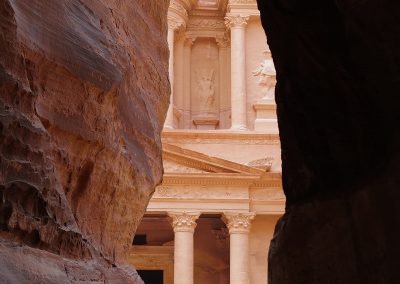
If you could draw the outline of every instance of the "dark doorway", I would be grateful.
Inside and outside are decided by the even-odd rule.
[[[163,270],[137,270],[138,273],[144,282],[146,284],[163,284]]]

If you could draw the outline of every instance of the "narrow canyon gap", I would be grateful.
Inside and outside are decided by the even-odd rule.
[[[130,246],[138,223],[143,215],[151,194],[162,177],[161,144],[160,135],[168,106],[170,90],[168,75],[167,16],[168,0],[147,1],[137,0],[61,0],[54,1],[36,0],[0,0],[0,278],[11,283],[62,283],[79,282],[142,283],[132,266],[126,264],[125,253]]]
[[[400,206],[400,174],[400,126],[399,96],[400,84],[400,2],[387,0],[374,1],[293,0],[289,1],[257,0],[277,71],[276,99],[282,151],[283,173],[283,186],[287,200],[286,212],[277,225],[269,253],[269,284],[336,283],[400,283]]]

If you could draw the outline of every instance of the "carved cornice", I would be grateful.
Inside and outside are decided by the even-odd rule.
[[[163,179],[163,185],[200,185],[209,186],[214,185],[229,186],[238,187],[249,186],[261,178],[257,175],[231,174],[221,174],[217,173],[209,174],[204,173],[198,174],[194,173],[186,174],[173,174],[165,173]]]
[[[194,230],[197,224],[196,221],[199,216],[200,216],[200,212],[187,212],[183,211],[185,212],[168,212],[168,214],[171,218],[171,224],[174,230],[174,232],[194,232]]]
[[[236,14],[244,15],[254,17],[254,16],[259,17],[259,11],[258,9],[256,0],[230,0],[227,6],[227,10],[229,13]]]
[[[252,145],[280,145],[279,134],[250,133],[234,132],[226,132],[204,131],[195,131],[179,130],[173,129],[175,130],[164,130],[162,134],[162,143],[168,143],[183,144],[187,143],[206,144],[229,144]]]
[[[247,213],[224,213],[223,220],[226,224],[229,230],[230,235],[231,234],[236,233],[249,233],[251,225],[251,221],[253,220],[255,216],[255,212],[249,212]]]
[[[225,19],[225,23],[228,28],[243,28],[246,26],[249,19],[249,16],[232,15],[230,16],[226,16]]]

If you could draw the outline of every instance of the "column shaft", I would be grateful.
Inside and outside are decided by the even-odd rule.
[[[249,283],[249,255],[248,257],[249,251],[249,240],[248,233],[231,233],[230,236],[230,284],[245,284]]]
[[[193,232],[175,232],[175,237],[174,260],[174,284],[193,284],[193,265],[194,261],[193,248]]]
[[[230,108],[229,92],[228,76],[229,72],[228,65],[228,56],[230,56],[227,51],[228,51],[228,40],[221,38],[223,39],[216,39],[219,47],[219,63],[220,73],[219,71],[220,77],[220,88],[219,121],[220,119],[219,126],[221,129],[230,128],[229,120]]]
[[[227,225],[230,235],[230,284],[248,284],[250,280],[249,273],[249,233],[251,225],[251,220],[254,218],[255,214],[251,212],[245,213],[224,213],[224,220]]]
[[[247,18],[245,17],[236,16],[227,18],[231,31],[231,122],[232,120],[231,129],[238,130],[247,130],[247,116],[246,93],[246,56],[245,33],[246,24]]]
[[[184,70],[183,81],[184,85],[183,89],[184,105],[184,115],[183,113],[184,127],[186,129],[190,129],[192,125],[191,114],[191,56],[192,46],[195,40],[195,38],[186,38],[184,46]]]
[[[200,213],[176,212],[172,212],[168,213],[172,220],[172,225],[174,229],[175,234],[174,247],[174,284],[193,284],[193,276],[194,254],[193,252],[194,248],[194,242],[193,240],[194,230],[196,226],[196,219],[199,217]]]
[[[170,27],[168,29],[168,36],[167,41],[168,39],[169,55],[169,77],[171,89],[170,100],[166,118],[164,125],[164,129],[165,128],[173,129],[173,102],[174,80],[174,36],[175,32],[174,28]]]

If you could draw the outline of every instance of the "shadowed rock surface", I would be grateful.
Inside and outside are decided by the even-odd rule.
[[[112,283],[140,283],[132,267],[124,266],[124,255],[128,250],[137,226],[155,186],[161,181],[162,174],[160,134],[168,104],[169,97],[167,30],[166,15],[169,1],[113,0],[0,0],[0,275],[2,280],[14,283],[26,283],[34,280],[38,283],[61,283],[71,281],[113,281]]]
[[[400,173],[400,126],[399,96],[400,84],[400,2],[387,0],[340,1],[300,0],[289,1],[257,0],[277,71],[277,82],[276,95],[282,150],[284,191],[287,197],[286,212],[277,225],[269,253],[269,284],[304,283],[400,283]]]

